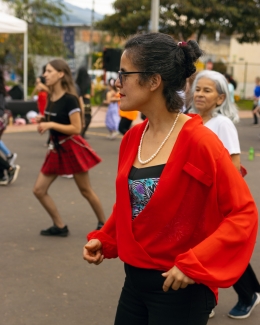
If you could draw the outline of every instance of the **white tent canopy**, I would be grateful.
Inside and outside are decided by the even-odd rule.
[[[27,23],[24,21],[8,14],[1,12],[0,13],[0,33],[23,33],[24,35],[24,70],[23,86],[24,90],[24,98],[27,99],[28,81],[28,30]]]

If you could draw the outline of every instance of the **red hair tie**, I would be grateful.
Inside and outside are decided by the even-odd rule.
[[[178,42],[178,46],[180,47],[184,47],[187,46],[187,42],[181,41],[183,42]]]

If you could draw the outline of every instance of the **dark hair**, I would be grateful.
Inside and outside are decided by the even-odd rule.
[[[3,70],[0,68],[0,94],[3,94],[4,98],[7,94],[5,87],[5,83]]]
[[[46,66],[45,64],[42,68],[42,76],[45,72],[46,70]]]
[[[40,77],[39,75],[40,82],[43,84],[45,84],[45,77],[41,75]]]
[[[114,78],[110,78],[108,81],[108,84],[111,88],[112,86],[112,89],[116,92],[117,92],[117,88],[115,84],[116,80]]]
[[[177,92],[185,89],[186,79],[192,75],[197,70],[194,64],[203,53],[196,42],[192,40],[187,42],[176,43],[171,36],[160,33],[149,33],[147,34],[137,34],[128,40],[125,46],[126,54],[139,71],[145,71],[160,74],[164,84],[163,92],[166,102],[167,109],[171,112],[178,111],[183,107],[183,100]],[[140,84],[141,84],[149,80],[151,73],[139,75]]]
[[[80,92],[82,96],[88,93],[90,93],[91,85],[91,78],[89,74],[88,73],[86,68],[82,66],[82,67],[79,68],[78,73],[76,79],[76,84],[79,86]]]
[[[235,90],[236,90],[237,86],[237,82],[234,80],[230,74],[225,74],[225,78],[229,81],[228,82],[232,84]]]
[[[72,76],[71,71],[68,65],[64,60],[60,59],[55,59],[49,62],[49,63],[56,71],[65,73],[64,74],[64,75],[61,79],[61,85],[64,90],[68,93],[75,96],[78,100],[78,96],[75,88],[74,83]],[[50,89],[51,94],[53,90],[52,88],[54,87],[49,87]]]

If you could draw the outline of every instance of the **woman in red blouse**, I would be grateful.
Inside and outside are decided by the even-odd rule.
[[[102,229],[88,234],[88,242],[84,247],[83,256],[89,263],[100,264],[104,258],[119,258],[124,262],[126,275],[116,314],[115,325],[160,325],[207,325],[209,315],[217,300],[217,287],[230,287],[240,276],[248,264],[255,243],[257,230],[257,210],[249,189],[230,159],[229,155],[215,134],[203,125],[200,116],[188,116],[180,113],[184,101],[178,94],[184,89],[186,81],[196,70],[194,63],[203,54],[195,41],[176,43],[171,36],[158,33],[137,35],[128,40],[121,58],[119,76],[115,85],[120,89],[122,111],[138,110],[148,118],[144,122],[133,127],[123,138],[119,154],[118,173],[116,183],[116,202],[110,217]]]

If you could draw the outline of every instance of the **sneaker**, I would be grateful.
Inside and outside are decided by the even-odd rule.
[[[11,184],[15,182],[17,178],[19,173],[20,167],[19,165],[16,165],[12,167],[12,169],[7,171],[8,179],[9,177],[8,183]]]
[[[0,178],[0,185],[7,185],[8,183],[8,178],[6,176],[2,176],[4,177]]]
[[[110,140],[111,138],[111,140],[116,138],[119,134],[119,132],[115,131],[113,132],[112,133]]]
[[[49,228],[44,230],[41,230],[40,234],[44,236],[54,236],[67,237],[69,232],[67,225],[62,228],[60,228],[55,225],[54,225]]]
[[[229,317],[232,318],[237,319],[241,319],[248,318],[255,307],[256,305],[260,303],[260,296],[258,293],[254,293],[252,300],[250,305],[247,305],[240,301],[234,306],[228,314]]]
[[[14,153],[9,156],[7,156],[7,160],[10,165],[13,166],[14,166],[14,163],[17,158],[17,154],[15,153]]]
[[[97,226],[96,230],[100,230],[104,225],[105,224],[99,221]]]
[[[209,318],[213,318],[215,316],[215,312],[213,308],[210,314],[209,313]]]

